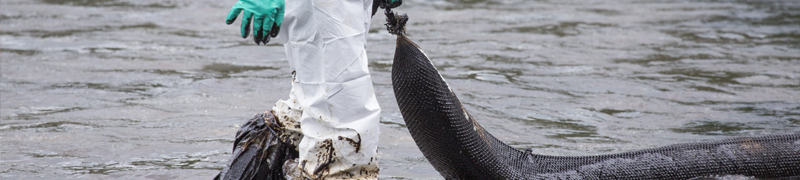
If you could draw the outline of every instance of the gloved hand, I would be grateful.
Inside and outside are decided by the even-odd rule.
[[[402,4],[402,0],[373,0],[372,15],[373,17],[377,11],[378,8],[386,9],[389,8],[389,9],[397,7],[401,5]]]
[[[257,44],[262,43],[266,44],[269,41],[270,37],[276,37],[278,33],[283,20],[285,9],[285,4],[284,0],[240,0],[233,5],[226,19],[226,24],[231,25],[242,11],[244,12],[241,24],[241,36],[246,39],[250,31],[250,21],[254,19],[253,24],[254,40]]]
[[[394,8],[399,7],[402,3],[402,1],[400,0],[383,0],[381,8]]]

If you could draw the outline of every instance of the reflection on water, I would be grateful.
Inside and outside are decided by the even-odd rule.
[[[721,1],[707,2],[595,1],[561,2],[510,0],[408,0],[397,10],[411,17],[408,34],[430,56],[472,115],[491,133],[514,147],[548,155],[587,155],[628,151],[677,143],[702,141],[738,136],[797,132],[800,122],[800,3],[789,1]],[[265,110],[289,93],[291,76],[281,45],[274,42],[262,47],[240,38],[237,25],[227,26],[222,21],[233,1],[187,0],[161,1],[153,0],[0,0],[0,145],[0,179],[205,179],[213,177],[227,162],[236,129],[254,114]],[[373,18],[368,50],[376,93],[383,109],[379,150],[382,179],[441,179],[415,146],[396,106],[390,78],[395,39],[382,26],[384,18],[380,14]]]
[[[506,32],[523,33],[544,34],[555,35],[559,37],[572,36],[580,35],[582,31],[589,31],[603,27],[609,27],[614,25],[608,24],[594,23],[572,22],[561,22],[556,25],[546,25],[531,27],[517,27],[499,30],[490,31],[493,33],[502,33]]]
[[[760,130],[763,128],[751,127],[743,123],[735,122],[730,122],[708,121],[699,121],[695,122],[692,122],[684,125],[684,127],[671,129],[672,131],[682,133],[690,133],[708,135],[723,135],[727,134],[734,133],[746,130]]]
[[[177,6],[173,5],[168,2],[139,4],[132,2],[128,2],[116,0],[40,0],[44,3],[51,4],[63,5],[78,6],[105,7],[139,7],[162,8],[177,8]],[[146,2],[145,0],[140,2]]]

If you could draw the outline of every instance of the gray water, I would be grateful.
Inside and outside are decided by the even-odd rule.
[[[800,1],[633,1],[407,0],[396,11],[409,14],[408,36],[426,51],[471,114],[493,135],[519,149],[531,148],[534,153],[553,155],[589,155],[622,152],[677,143],[716,140],[731,137],[800,132]],[[253,115],[268,109],[279,99],[288,97],[290,75],[282,45],[273,42],[263,47],[239,36],[239,24],[224,25],[224,17],[235,0],[2,0],[0,6],[0,179],[210,179],[227,163],[236,129]],[[368,51],[373,82],[382,108],[379,159],[382,179],[441,179],[415,146],[400,115],[391,88],[390,73],[395,39],[383,27],[384,16],[380,13],[373,18]]]

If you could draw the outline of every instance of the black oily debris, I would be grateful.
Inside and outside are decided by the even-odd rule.
[[[405,26],[408,20],[408,17],[405,13],[401,15],[397,14],[390,9],[388,7],[385,11],[386,19],[387,23],[385,24],[389,33],[396,35],[401,35],[406,33]]]

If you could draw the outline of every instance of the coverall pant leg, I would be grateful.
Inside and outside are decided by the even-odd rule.
[[[286,10],[279,37],[283,41],[291,68],[295,73],[289,100],[279,101],[275,108],[303,110],[298,120],[303,138],[298,143],[299,158],[297,167],[302,169],[303,174],[312,178],[341,179],[363,178],[368,179],[376,179],[378,174],[377,151],[380,111],[367,65],[368,61],[366,53],[366,39],[370,24],[372,0],[353,1],[349,0],[286,0]]]

